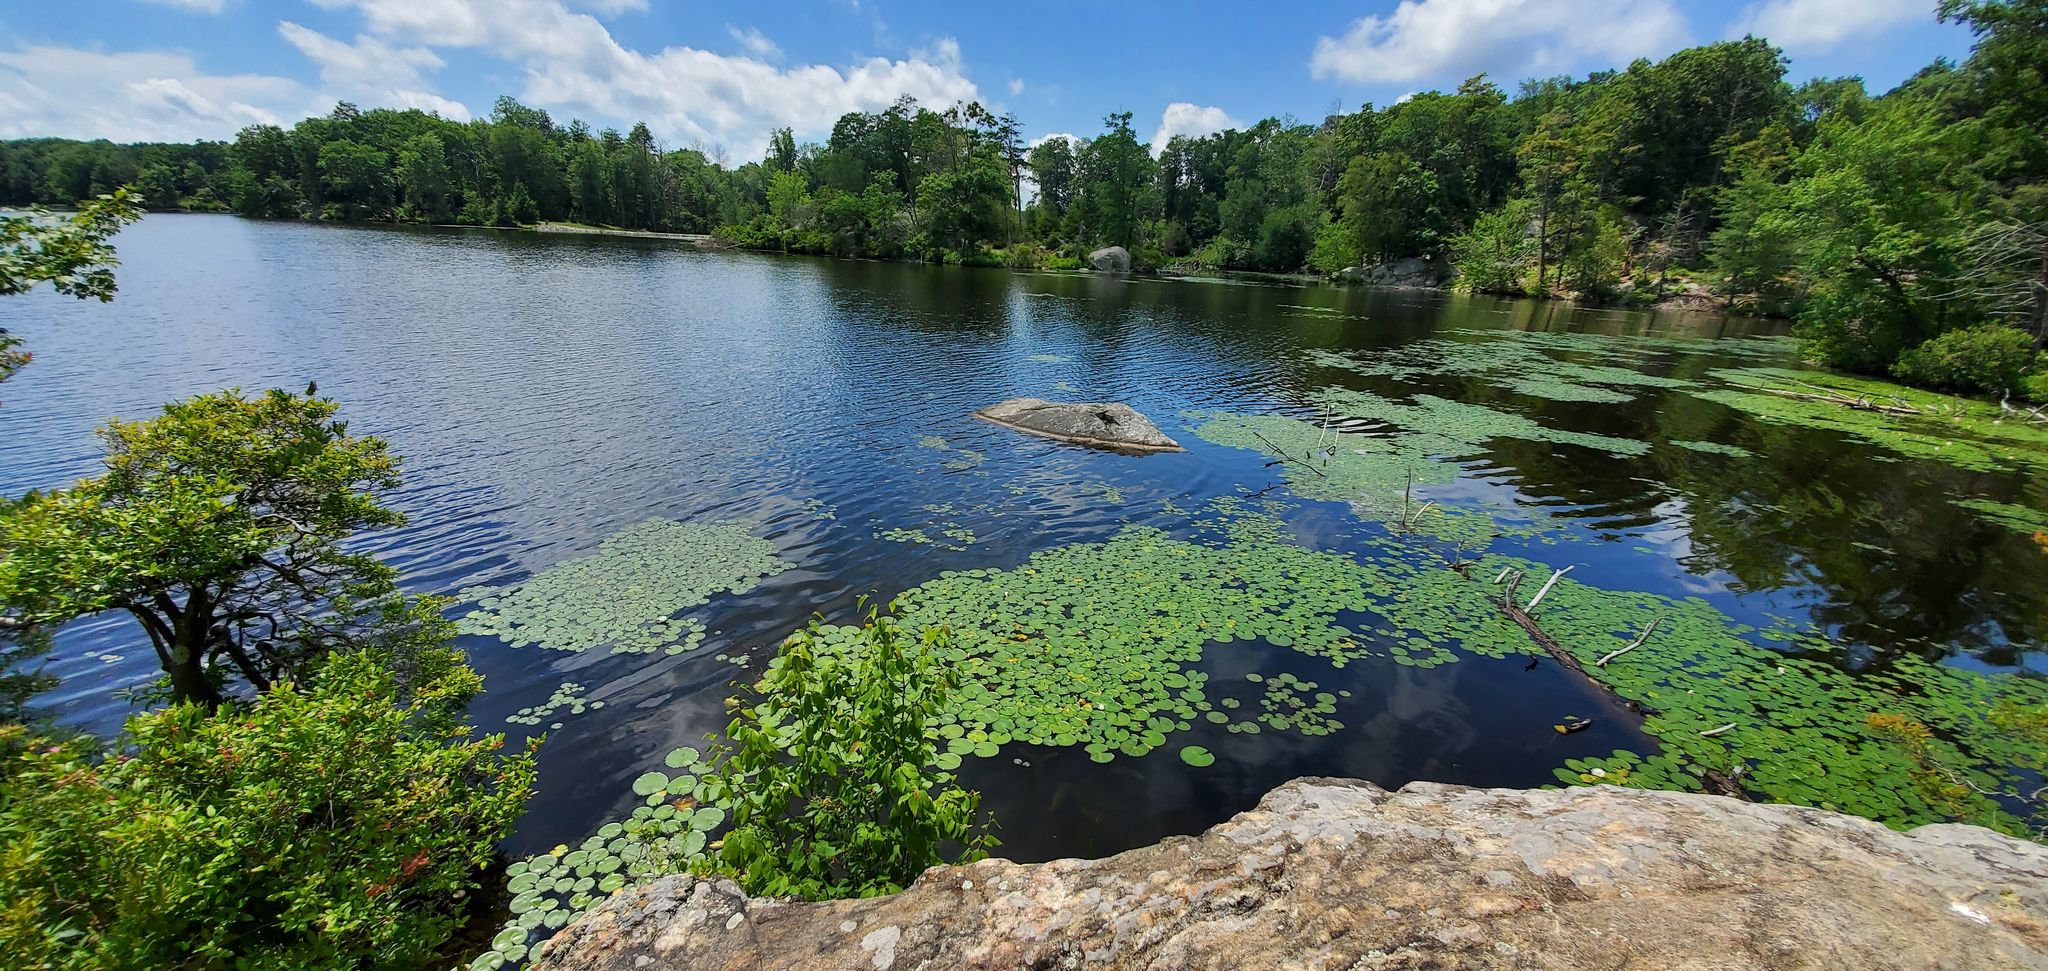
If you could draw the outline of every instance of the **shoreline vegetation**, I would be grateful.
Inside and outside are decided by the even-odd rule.
[[[484,688],[457,634],[558,651],[674,657],[721,637],[700,609],[800,564],[748,523],[645,521],[513,585],[414,595],[363,537],[401,527],[399,457],[309,384],[303,392],[216,390],[101,429],[104,472],[59,489],[0,500],[0,950],[27,968],[520,966],[545,956],[556,932],[626,886],[681,872],[734,879],[749,893],[820,900],[893,894],[933,865],[978,861],[1000,844],[962,764],[1035,748],[1083,752],[1091,762],[1175,758],[1191,772],[1219,763],[1194,731],[1322,737],[1345,729],[1351,690],[1284,671],[1203,665],[1207,654],[1250,643],[1337,671],[1352,663],[1429,669],[1484,658],[1563,666],[1655,741],[1553,767],[1558,784],[1715,792],[1853,814],[1898,828],[1953,821],[2048,841],[2048,679],[1954,665],[1928,641],[1875,645],[1830,631],[1823,605],[1759,628],[1700,598],[1608,587],[1500,541],[1591,542],[1540,503],[1414,502],[1414,490],[1469,479],[1464,457],[1506,441],[1643,458],[1660,443],[1553,424],[1472,400],[1333,385],[1312,393],[1319,415],[1183,413],[1208,444],[1258,453],[1279,482],[1185,509],[1166,496],[1160,520],[1033,552],[1025,563],[940,572],[892,600],[796,630],[735,691],[707,748],[675,747],[630,783],[639,805],[586,837],[496,868],[535,787],[540,737],[479,732],[470,703]],[[2041,0],[1942,0],[1940,14],[1977,32],[1975,52],[1873,98],[1855,78],[1787,84],[1782,53],[1750,37],[1586,77],[1524,82],[1513,97],[1486,79],[1305,125],[1283,118],[1147,151],[1122,112],[1095,138],[1024,143],[1017,121],[974,104],[845,114],[823,145],[775,131],[765,160],[730,168],[699,150],[663,150],[646,127],[595,133],[508,98],[476,123],[346,105],[290,128],[251,126],[231,143],[125,146],[46,139],[0,143],[0,206],[86,201],[72,217],[0,216],[0,299],[49,286],[79,300],[115,298],[113,235],[154,205],[253,217],[521,228],[847,257],[1066,270],[1115,248],[1118,269],[1326,274],[1376,283],[1436,282],[1482,292],[1651,304],[1678,295],[1795,317],[1807,354],[1833,368],[1999,399],[1997,403],[1776,366],[1776,339],[1714,345],[1749,365],[1667,370],[1645,361],[1700,350],[1673,338],[1477,331],[1359,356],[1312,349],[1316,364],[1382,380],[1451,373],[1550,401],[1624,405],[1638,394],[1683,394],[1767,424],[1839,432],[1907,459],[2036,483],[2048,464],[2048,405],[2040,358],[2048,336],[2048,23]],[[130,619],[162,669],[121,732],[104,740],[65,731],[29,705],[53,680],[30,667],[66,623],[99,616]],[[2030,557],[2048,550],[2048,518],[1980,491],[1948,500]],[[1343,503],[1362,528],[1356,550],[1325,548],[1297,532],[1306,503]],[[1744,445],[1698,438],[1668,444],[1733,463],[1756,458]],[[585,704],[568,682],[508,724]],[[0,382],[32,361],[20,338],[0,330]],[[927,436],[950,470],[973,471],[987,456]],[[900,527],[876,539],[933,542]],[[1565,713],[1559,735],[1591,724]]]
[[[1101,248],[1122,247],[1137,272],[1274,272],[1632,306],[1668,305],[1793,318],[1810,356],[1831,368],[1980,396],[2048,400],[2040,355],[2048,341],[2048,169],[2048,87],[2039,82],[2048,42],[2035,0],[1942,0],[1937,13],[1977,37],[1966,62],[1938,61],[1890,92],[1872,93],[1854,76],[1790,83],[1784,53],[1760,37],[1714,43],[1586,76],[1527,79],[1510,90],[1481,74],[1456,87],[1308,121],[1283,116],[1203,137],[1175,137],[1155,152],[1139,141],[1129,113],[1109,114],[1095,136],[1026,140],[1020,121],[975,103],[928,108],[905,96],[881,111],[845,113],[822,142],[799,143],[790,129],[772,131],[763,158],[732,165],[721,150],[664,147],[646,125],[598,130],[507,97],[474,122],[342,103],[324,117],[244,128],[232,142],[122,145],[40,138],[0,143],[0,205],[63,205],[131,184],[150,207],[318,220],[541,227],[541,231],[666,238],[793,253],[1048,270],[1080,269]]]

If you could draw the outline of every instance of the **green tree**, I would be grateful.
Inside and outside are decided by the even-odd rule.
[[[345,219],[361,219],[375,216],[389,206],[389,179],[388,156],[374,148],[344,138],[324,144],[318,152],[321,187],[325,197],[340,207],[339,216]]]
[[[79,617],[120,610],[139,622],[159,658],[175,699],[219,704],[230,681],[239,678],[261,691],[304,672],[309,663],[332,650],[375,643],[392,611],[404,607],[391,569],[370,555],[345,551],[341,544],[359,530],[400,525],[404,519],[377,495],[397,485],[397,462],[380,439],[351,435],[332,401],[273,390],[252,398],[230,390],[165,406],[163,415],[142,422],[113,422],[100,432],[108,445],[107,473],[60,492],[33,494],[12,505],[0,521],[0,620],[14,630],[48,629]]]
[[[434,133],[424,133],[407,140],[397,154],[397,181],[404,200],[404,212],[412,219],[437,223],[446,222],[450,215],[451,177],[442,140]]]
[[[702,779],[712,801],[730,806],[731,827],[713,858],[713,868],[737,879],[750,894],[818,899],[898,892],[929,866],[979,860],[994,843],[979,812],[980,794],[960,787],[950,774],[933,769],[939,753],[926,728],[938,717],[959,676],[942,660],[950,635],[940,627],[912,635],[899,630],[893,617],[869,609],[864,628],[830,628],[817,623],[790,638],[755,687],[752,703],[734,701],[735,715],[726,732],[730,743]]]
[[[1087,144],[1078,158],[1076,203],[1082,212],[1084,231],[1092,242],[1130,247],[1136,245],[1143,215],[1142,195],[1152,182],[1152,161],[1145,146],[1138,142],[1131,126],[1132,114],[1126,111],[1105,117],[1106,132]]]
[[[1860,123],[1844,117],[1821,119],[1814,143],[1802,153],[1783,195],[1787,224],[1798,230],[1799,268],[1811,291],[1797,330],[1813,354],[1833,366],[1880,374],[1904,351],[1969,318],[1971,309],[1940,298],[1956,268],[1959,207],[1980,187],[1952,160],[1970,157],[1978,129],[1946,124],[1922,100],[1905,91],[1886,98]]]
[[[56,743],[31,738],[20,726],[0,727],[0,950],[20,968],[382,968],[448,966],[463,956],[449,944],[497,844],[520,814],[535,777],[531,755],[504,755],[502,735],[476,737],[462,718],[482,681],[447,644],[449,626],[430,605],[419,612],[417,635],[402,647],[336,655],[300,681],[282,683],[252,702],[218,709],[187,703],[135,717],[107,755],[85,738]]]
[[[85,204],[73,215],[57,219],[42,211],[21,215],[0,215],[0,296],[23,294],[45,282],[58,292],[81,299],[112,300],[116,287],[113,269],[118,263],[110,240],[123,227],[138,220],[142,213],[133,195],[123,188]],[[0,328],[0,382],[5,380],[29,361],[30,355],[20,351],[20,338]]]
[[[1454,239],[1452,245],[1453,260],[1462,283],[1471,290],[1488,293],[1526,293],[1526,276],[1533,250],[1530,234],[1531,206],[1525,201],[1518,201],[1481,216],[1470,230]]]
[[[1339,222],[1352,247],[1363,257],[1383,261],[1428,253],[1437,248],[1442,227],[1437,213],[1430,207],[1439,194],[1435,176],[1404,154],[1386,153],[1352,159],[1337,186],[1337,202],[1342,213]]]

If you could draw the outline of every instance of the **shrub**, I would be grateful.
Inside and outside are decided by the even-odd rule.
[[[102,757],[85,738],[53,744],[16,725],[0,729],[0,953],[19,968],[334,968],[446,966],[455,956],[443,948],[463,920],[463,900],[519,812],[534,780],[531,756],[501,754],[503,736],[473,737],[460,719],[482,681],[453,650],[440,647],[408,654],[371,649],[332,656],[302,686],[284,682],[247,705],[180,705],[133,718],[118,754]]]
[[[1453,239],[1451,248],[1459,279],[1470,290],[1483,293],[1519,293],[1526,290],[1526,271],[1530,264],[1533,249],[1528,232],[1529,208],[1526,203],[1511,203],[1507,207],[1479,216],[1470,231]]]
[[[2038,358],[2028,334],[2011,327],[1992,322],[1949,331],[1902,353],[1892,367],[1893,375],[1908,383],[1946,390],[1993,394],[2024,390],[2024,381],[2036,367]]]
[[[995,841],[980,824],[980,793],[960,788],[951,774],[933,769],[939,754],[928,730],[959,680],[942,659],[951,637],[942,627],[913,636],[899,632],[894,619],[871,609],[863,627],[827,627],[815,622],[788,640],[754,689],[756,704],[731,702],[737,713],[726,731],[732,746],[715,755],[715,767],[703,776],[707,801],[729,807],[731,826],[710,867],[737,880],[752,894],[820,899],[895,893],[929,866],[980,860]]]

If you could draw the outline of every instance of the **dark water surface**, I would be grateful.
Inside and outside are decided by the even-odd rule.
[[[155,215],[121,236],[121,296],[103,307],[42,294],[0,302],[0,324],[25,335],[37,360],[5,387],[0,416],[0,491],[57,487],[97,469],[96,425],[109,416],[143,417],[162,401],[229,386],[319,388],[342,402],[354,430],[383,435],[407,461],[398,504],[412,523],[370,541],[422,593],[519,582],[642,520],[745,521],[796,567],[696,612],[713,631],[703,650],[683,655],[566,654],[465,637],[489,690],[473,710],[485,730],[529,731],[504,719],[573,680],[606,706],[563,719],[541,754],[540,792],[509,848],[516,855],[578,838],[637,803],[627,784],[668,752],[722,726],[721,701],[739,670],[713,655],[747,655],[756,670],[812,612],[847,621],[860,594],[892,595],[950,570],[1016,566],[1037,550],[1105,539],[1133,522],[1175,529],[1210,500],[1281,482],[1264,454],[1212,445],[1187,429],[1191,409],[1314,416],[1307,399],[1327,385],[1403,389],[1312,362],[1309,351],[1386,349],[1464,327],[1714,338],[1783,329],[1697,314],[1627,312],[1416,293],[1092,277],[704,253],[632,240],[260,223],[225,217]],[[1452,377],[1427,383],[1430,393],[1528,414],[1550,425],[1653,442],[1649,455],[1627,459],[1581,447],[1500,439],[1438,497],[1500,496],[1542,507],[1599,542],[1502,547],[1561,567],[1593,585],[1703,597],[1742,622],[1812,621],[1867,653],[1904,650],[1996,672],[2026,665],[2048,580],[2026,539],[1949,505],[1952,494],[2022,494],[2025,484],[1892,456],[1825,432],[1762,426],[1712,401],[1651,389],[1620,406],[1521,398]],[[1638,735],[1606,724],[1566,737],[1550,726],[1592,697],[1553,665],[1473,657],[1437,668],[1365,664],[1340,671],[1286,650],[1213,650],[1200,666],[1220,678],[1285,671],[1351,693],[1336,715],[1347,727],[1323,738],[1193,732],[1220,760],[1195,773],[1167,750],[1098,767],[1080,751],[1011,746],[962,770],[1002,821],[1003,855],[1025,860],[1105,853],[1214,824],[1299,774],[1520,786],[1546,784],[1562,760],[1640,745]],[[1189,447],[1185,454],[1133,458],[1054,445],[970,419],[970,410],[1015,395],[1131,402]],[[127,622],[109,617],[67,630],[51,666],[64,685],[45,700],[71,722],[106,732],[130,710],[116,693],[157,676],[148,646]],[[1340,503],[1304,503],[1288,518],[1298,534],[1333,547],[1370,528]],[[890,541],[876,534],[945,521],[975,533],[965,551]],[[1675,440],[1725,441],[1757,453],[1745,460],[1669,446]],[[985,455],[978,467],[953,469],[926,436]],[[1687,366],[1727,364],[1706,352]]]

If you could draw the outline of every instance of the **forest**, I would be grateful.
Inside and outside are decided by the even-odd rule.
[[[1733,310],[1797,317],[1815,357],[1833,366],[1957,390],[2028,393],[2027,373],[2048,335],[2048,137],[2043,134],[2048,33],[2037,4],[1946,0],[1941,16],[1970,25],[1978,40],[1965,63],[1935,62],[1893,91],[1874,95],[1854,76],[1790,83],[1783,52],[1758,37],[1716,43],[1586,76],[1526,80],[1511,92],[1482,75],[1459,86],[1308,123],[1286,116],[1207,136],[1173,138],[1155,158],[1120,112],[1093,137],[1023,143],[1019,121],[974,103],[934,109],[904,97],[885,111],[843,115],[824,143],[798,143],[788,129],[772,132],[765,158],[728,168],[699,148],[664,148],[643,123],[621,135],[501,97],[489,118],[460,124],[415,110],[362,110],[348,103],[291,127],[249,126],[231,143],[121,145],[44,139],[0,143],[0,205],[66,205],[131,183],[151,209],[231,210],[246,216],[513,226],[545,221],[719,235],[737,246],[805,253],[1069,269],[1094,247],[1124,245],[1142,269],[1329,272],[1418,256],[1474,291],[1652,304],[1680,294]],[[1960,333],[1918,357],[1907,353],[1951,331]]]

